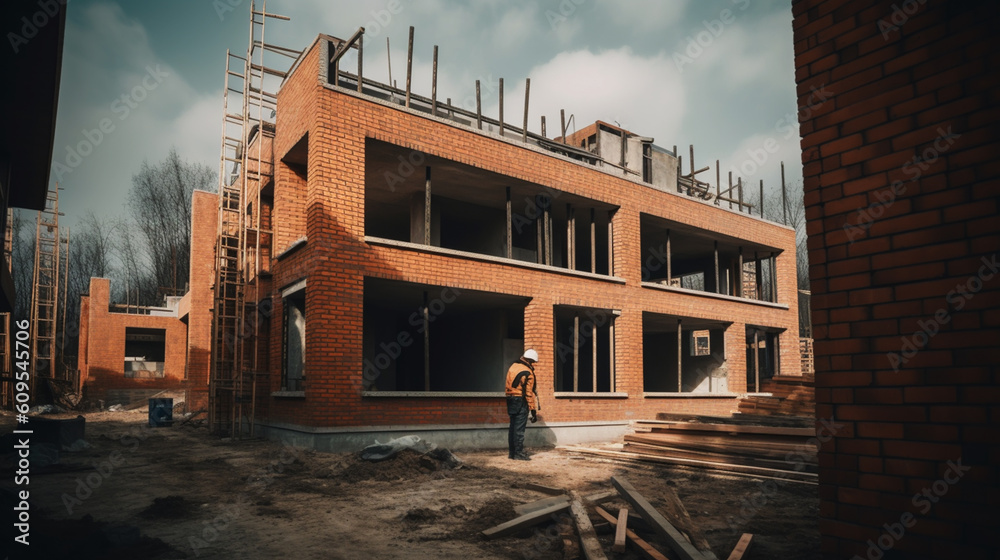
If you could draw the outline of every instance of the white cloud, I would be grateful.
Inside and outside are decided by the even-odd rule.
[[[673,54],[689,57],[682,62],[677,57],[674,62],[680,65],[686,79],[711,82],[732,89],[750,86],[772,89],[794,83],[794,68],[788,47],[792,40],[791,15],[780,12],[756,19],[750,19],[749,15],[734,9],[732,23],[724,23],[715,17],[707,27],[703,22],[688,30],[684,37],[678,40]]]
[[[627,47],[595,53],[586,50],[560,53],[550,60],[531,69],[531,89],[529,129],[537,131],[540,126],[539,115],[546,115],[550,137],[559,135],[559,109],[574,117],[574,123],[570,130],[583,128],[597,120],[615,121],[635,133],[656,138],[660,144],[667,145],[677,137],[685,104],[684,91],[668,56],[664,54],[648,57],[636,55]],[[511,122],[520,123],[523,109],[523,81],[505,95],[505,112]],[[497,103],[491,103],[490,109],[495,115]]]
[[[98,3],[84,7],[79,20],[68,21],[64,53],[58,127],[54,148],[52,181],[61,180],[63,207],[73,208],[75,217],[92,210],[100,217],[109,218],[118,214],[131,186],[131,178],[145,159],[155,164],[164,158],[171,147],[176,147],[183,158],[215,168],[218,155],[218,133],[221,122],[221,94],[199,94],[185,79],[182,73],[171,67],[152,48],[145,28],[138,22],[128,18],[116,4]]]

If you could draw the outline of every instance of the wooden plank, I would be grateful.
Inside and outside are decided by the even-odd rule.
[[[647,542],[630,529],[626,529],[626,535],[629,541],[635,545],[645,557],[651,560],[668,560],[668,558],[654,548]],[[599,506],[594,508],[600,516],[607,520],[611,525],[617,525],[617,519]]]
[[[514,507],[515,511],[518,515],[523,515],[565,502],[569,502],[571,498],[567,495],[561,495],[542,499],[519,505]]]
[[[611,479],[613,485],[617,488],[622,497],[634,507],[653,528],[659,535],[666,539],[670,547],[684,560],[704,560],[705,556],[693,545],[661,514],[626,480],[614,475]]]
[[[624,508],[619,511],[617,522],[614,543],[612,550],[616,552],[624,552],[626,545],[626,535],[628,519],[628,510]]]
[[[739,465],[730,465],[716,462],[666,457],[622,451],[612,451],[583,447],[566,447],[569,451],[620,459],[629,459],[642,461],[712,469],[742,474],[756,475],[786,480],[793,480],[814,483],[819,479],[817,474],[760,467],[755,467]]]
[[[593,504],[600,504],[618,497],[620,495],[615,491],[609,491],[591,494],[583,497],[583,499],[586,503]]]
[[[746,425],[802,427],[815,427],[816,421],[814,417],[780,417],[746,414],[738,414],[730,416],[714,416],[677,413],[657,413],[654,421],[677,421],[700,422],[710,424],[723,424]]]
[[[664,431],[722,432],[741,434],[760,434],[809,438],[816,436],[816,430],[812,428],[780,427],[776,426],[761,426],[730,424],[712,424],[664,421],[642,421],[635,423],[636,427],[648,428],[655,432]]]
[[[569,505],[571,514],[576,524],[584,557],[588,560],[608,560],[598,539],[595,531],[587,513],[582,503],[579,499],[575,499]]]
[[[675,458],[708,461],[733,465],[740,465],[761,467],[782,470],[796,470],[800,463],[782,460],[743,456],[731,455],[720,453],[648,445],[640,443],[628,442],[623,447],[624,451]],[[817,472],[818,467],[814,457],[812,463],[802,463],[802,470],[809,472]],[[797,455],[796,461],[800,460]]]
[[[521,488],[532,490],[555,496],[567,494],[566,490],[529,482],[520,485]]]
[[[482,534],[488,539],[492,539],[512,534],[524,529],[544,522],[550,519],[550,515],[567,509],[569,506],[569,502],[564,502],[527,514],[523,515],[504,523],[483,531]]]
[[[665,508],[675,526],[689,537],[690,542],[701,552],[704,557],[710,560],[718,560],[707,540],[702,532],[693,521],[685,507],[673,489],[668,486],[664,490],[661,496],[666,504]]]
[[[728,560],[741,560],[749,549],[752,543],[753,534],[748,533],[744,533],[731,553],[728,558]]]

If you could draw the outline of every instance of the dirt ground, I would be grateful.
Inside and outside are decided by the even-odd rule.
[[[58,465],[32,468],[30,482],[31,558],[257,559],[261,558],[556,559],[564,557],[554,523],[508,537],[485,541],[479,531],[515,518],[514,506],[547,496],[518,486],[532,482],[587,494],[611,490],[610,476],[624,476],[657,507],[664,504],[657,498],[666,486],[673,487],[719,557],[725,560],[743,531],[756,534],[748,559],[818,559],[817,486],[728,475],[687,468],[579,457],[560,449],[534,449],[531,462],[509,461],[505,450],[455,450],[464,465],[457,469],[443,469],[439,463],[409,451],[380,464],[361,461],[355,454],[330,454],[292,448],[268,441],[229,441],[210,435],[205,428],[190,425],[148,429],[146,413],[104,412],[85,414],[87,450],[61,453]],[[7,454],[0,483],[4,512],[12,512],[13,466]],[[642,558],[634,550],[612,553],[613,533],[599,536],[610,559]],[[0,435],[15,428],[12,416],[0,416]],[[603,506],[614,514],[627,504],[616,499]],[[668,550],[661,538],[639,531],[663,551]],[[3,543],[14,542],[8,532]],[[601,521],[591,509],[591,520]]]

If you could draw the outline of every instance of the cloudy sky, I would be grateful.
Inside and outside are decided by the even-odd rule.
[[[525,78],[531,78],[530,129],[539,130],[539,115],[546,115],[550,137],[557,128],[559,109],[564,108],[578,129],[598,119],[617,123],[666,147],[695,145],[698,167],[720,158],[723,169],[776,187],[782,159],[790,182],[801,179],[793,65],[791,11],[787,1],[753,0],[625,0],[456,1],[452,0],[269,0],[267,10],[291,17],[291,22],[268,22],[267,41],[302,50],[321,32],[347,39],[360,26],[366,27],[365,76],[387,82],[386,36],[391,42],[393,77],[401,86],[404,80],[408,26],[415,26],[413,91],[430,96],[432,46],[439,45],[439,99],[473,100],[475,79],[483,82],[484,113],[496,116],[495,83],[504,77],[507,119],[520,123]],[[52,178],[62,186],[60,205],[70,226],[89,210],[104,218],[120,214],[132,178],[143,161],[160,162],[174,146],[183,158],[218,169],[225,49],[244,54],[247,46],[250,0],[201,0],[141,1],[75,0],[69,2]]]

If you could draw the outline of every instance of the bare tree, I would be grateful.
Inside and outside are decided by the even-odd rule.
[[[191,219],[191,197],[194,190],[214,190],[215,174],[207,165],[184,162],[173,148],[163,162],[153,165],[143,162],[138,173],[134,175],[127,203],[131,221],[129,228],[140,233],[143,244],[141,248],[135,246],[135,240],[126,235],[120,236],[120,248],[127,251],[125,268],[133,290],[138,286],[144,303],[157,303],[159,288],[168,288],[178,293],[182,293],[188,280],[189,269]],[[152,289],[139,279],[143,261],[148,264]]]
[[[23,210],[15,210],[13,214],[12,227],[12,252],[11,256],[12,272],[16,297],[14,304],[12,319],[17,320],[24,319],[30,317],[30,301],[32,292],[35,240],[34,242],[35,232],[34,222],[35,212]]]
[[[801,182],[786,185],[786,194],[783,207],[782,194],[780,184],[765,186],[763,215],[765,219],[785,224],[794,229],[796,233],[797,286],[801,290],[809,290],[809,270],[804,199],[804,193]],[[760,214],[759,192],[759,180],[755,185],[744,178],[743,183],[747,201],[752,205],[752,212],[755,216]]]

